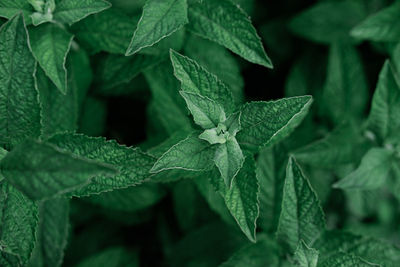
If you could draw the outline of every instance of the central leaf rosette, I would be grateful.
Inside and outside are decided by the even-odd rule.
[[[28,1],[35,10],[37,12],[35,12],[31,15],[32,21],[32,22],[35,26],[43,23],[52,21],[53,19],[53,13],[56,7],[55,0],[28,0]]]

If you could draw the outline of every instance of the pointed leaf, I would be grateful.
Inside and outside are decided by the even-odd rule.
[[[318,238],[325,228],[325,218],[318,197],[300,168],[291,156],[288,163],[286,173],[286,177],[283,191],[282,208],[278,226],[277,235],[278,239],[290,248],[291,251],[295,251],[300,240],[303,240],[306,245],[310,245]]]
[[[23,11],[23,15],[25,20],[27,24],[31,24],[31,18],[30,16],[34,11],[32,7],[27,0],[2,0],[0,3],[0,17],[3,17],[9,19],[13,18],[13,17]]]
[[[52,145],[31,140],[32,141],[26,141],[13,149],[0,163],[0,169],[5,179],[17,188],[32,200],[40,200],[53,197],[70,192],[90,182],[91,177],[102,174],[107,175],[115,174],[116,170],[110,165],[106,165],[98,162],[78,157],[59,148]]]
[[[371,190],[376,189],[384,184],[390,171],[392,162],[393,152],[384,148],[371,148],[367,153],[362,159],[359,167],[334,185],[335,188],[340,188],[350,190],[350,189],[367,190]]]
[[[131,55],[136,53],[142,49],[153,45],[162,39],[170,35],[179,29],[184,25],[188,23],[187,12],[187,4],[185,0],[148,0],[144,6],[142,16],[139,21],[137,28],[133,35],[131,42],[126,52],[126,55]]]
[[[31,54],[28,44],[28,38],[22,15],[21,14],[16,16],[4,24],[0,29],[0,126],[0,146],[12,146],[16,145],[28,137],[38,137],[40,134],[40,107],[38,101],[38,93],[35,85],[34,74],[36,67],[35,60]]]
[[[171,169],[180,169],[192,171],[205,171],[209,170],[214,166],[213,159],[215,152],[215,146],[214,146],[203,140],[199,139],[196,135],[192,135],[174,145],[159,158],[151,170],[152,173],[155,173]]]
[[[237,5],[228,0],[203,0],[190,6],[189,11],[189,19],[188,30],[205,38],[216,42],[249,61],[272,69],[272,63],[266,54],[260,39],[247,14]]]
[[[285,98],[276,101],[262,102],[251,102],[244,105],[241,109],[241,115],[240,120],[241,126],[241,130],[237,135],[237,139],[240,144],[251,149],[256,149],[262,146],[271,145],[280,141],[289,135],[302,121],[307,114],[312,101],[312,96],[304,96],[300,97]]]
[[[78,21],[83,19],[88,16],[102,11],[111,7],[111,4],[104,0],[60,0],[57,4],[54,14],[54,20],[71,25]]]
[[[307,246],[302,239],[299,243],[294,255],[294,260],[296,264],[296,266],[301,267],[317,267],[318,261],[319,252],[316,250]]]

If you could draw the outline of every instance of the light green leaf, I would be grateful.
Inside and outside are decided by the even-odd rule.
[[[30,29],[30,41],[32,48],[33,54],[41,67],[42,67],[46,74],[63,94],[67,94],[67,78],[66,59],[72,42],[73,36],[55,24],[51,23],[43,25]]]
[[[228,139],[225,143],[218,145],[215,154],[214,161],[226,185],[231,188],[233,180],[239,172],[243,165],[245,158],[239,145],[235,137],[233,137]]]
[[[213,100],[207,97],[205,97],[195,93],[180,91],[181,96],[185,99],[188,108],[193,116],[195,123],[202,127],[204,129],[208,129],[217,127],[219,123],[225,121],[226,117],[225,113],[223,109],[220,104]]]
[[[35,244],[35,233],[38,219],[37,216],[37,205],[5,181],[1,181],[0,186],[0,243],[2,255],[1,254],[0,264],[4,258],[11,257],[13,261],[18,261],[21,265],[12,265],[15,266],[21,266],[29,259]],[[9,256],[3,255],[3,253],[10,254]]]
[[[40,134],[40,107],[38,101],[38,93],[35,85],[34,74],[36,68],[36,64],[28,45],[28,38],[22,15],[20,14],[11,19],[0,28],[0,125],[0,145],[12,147],[29,137],[38,137]]]
[[[91,16],[73,25],[72,29],[80,43],[85,47],[93,54],[103,51],[113,53],[123,54],[128,46],[132,35],[132,29],[137,21],[128,17],[128,16],[116,9],[112,8]]]
[[[387,149],[383,148],[371,148],[362,159],[359,167],[348,175],[332,186],[336,188],[340,188],[348,190],[352,189],[365,190],[371,190],[376,189],[382,186],[385,182],[390,171],[392,162],[393,152]]]
[[[400,126],[399,115],[400,117],[400,107],[398,104],[400,101],[400,85],[396,79],[397,74],[390,62],[386,61],[380,73],[376,90],[373,96],[371,111],[368,120],[368,127],[379,137],[380,141],[383,141],[390,136],[398,133]]]
[[[292,157],[289,160],[286,171],[286,177],[283,191],[281,215],[280,215],[277,233],[278,240],[279,240],[289,247],[289,248],[293,253],[301,239],[306,245],[310,245],[321,235],[325,228],[325,218],[318,197],[300,168]]]
[[[118,267],[139,267],[138,255],[134,252],[130,251],[123,247],[113,247],[102,251],[87,258],[80,262],[76,267],[93,267],[97,266]]]
[[[229,211],[236,221],[242,231],[251,242],[256,242],[256,222],[259,215],[259,202],[258,198],[259,192],[259,186],[255,172],[255,162],[252,156],[248,155],[241,169],[232,183],[232,187],[228,188],[225,184],[224,180],[214,173],[211,176],[211,182],[216,190],[221,194]]]
[[[400,2],[395,2],[394,4],[388,7],[383,9],[376,13],[370,16],[358,25],[351,31],[351,35],[357,38],[361,39],[365,39],[375,41],[396,42],[400,40],[400,22],[398,18],[400,11]]]
[[[195,135],[190,135],[185,139],[179,142],[173,146],[160,157],[154,165],[151,170],[152,174],[166,170],[175,169],[180,169],[192,171],[206,171],[211,169],[214,165],[213,159],[215,152],[215,146],[212,145],[205,141],[200,139]]]
[[[67,239],[69,231],[69,200],[65,198],[57,198],[55,199],[47,200],[39,203],[39,224],[37,230],[37,242],[32,256],[29,263],[29,267],[37,267],[41,266],[48,267],[59,267],[62,263],[64,254],[64,250],[67,244]]]
[[[207,97],[221,104],[228,116],[233,111],[234,103],[232,94],[229,88],[217,77],[199,65],[195,61],[176,52],[171,50],[170,56],[174,70],[174,74],[181,83],[182,90],[186,92],[196,93],[202,96]]]
[[[240,144],[251,149],[257,149],[262,146],[271,145],[280,141],[289,135],[302,121],[307,114],[312,101],[312,96],[302,96],[300,97],[285,98],[276,101],[262,102],[250,102],[241,107],[241,115],[240,120],[241,126],[241,130],[237,135],[237,139]]]
[[[272,63],[266,54],[260,39],[247,14],[237,5],[228,0],[204,0],[194,4],[189,7],[189,19],[188,30],[205,38],[216,42],[249,61],[272,69]]]
[[[353,118],[357,119],[362,118],[367,107],[369,90],[363,68],[362,62],[354,46],[336,43],[331,46],[330,51],[327,73],[327,78],[324,87],[323,96],[328,114],[336,124],[340,123],[344,120]]]
[[[198,136],[199,138],[208,142],[213,145],[216,144],[223,144],[227,142],[227,132],[223,133],[221,129],[218,129],[221,127],[215,127],[217,128],[208,129],[206,130]],[[224,127],[221,128],[227,128],[223,125],[222,126]]]
[[[83,19],[92,14],[100,12],[111,7],[111,4],[104,0],[60,0],[57,4],[54,14],[54,20],[71,25]]]
[[[5,179],[31,199],[34,200],[40,200],[50,198],[70,192],[90,182],[91,178],[97,175],[111,175],[117,172],[112,166],[77,156],[62,150],[59,148],[49,144],[31,140],[22,143],[14,148],[0,163],[0,169]]]
[[[188,23],[187,12],[187,5],[186,0],[148,0],[144,6],[142,16],[139,21],[130,44],[126,52],[127,56],[134,54],[142,49],[153,45],[162,39],[170,35],[179,29],[184,25]]]
[[[307,246],[302,239],[299,243],[294,255],[294,260],[296,264],[296,266],[301,267],[317,267],[318,261],[319,252],[316,250]]]
[[[335,267],[352,266],[363,267],[376,266],[380,266],[380,265],[368,262],[361,258],[352,254],[342,253],[344,252],[339,252],[321,263],[317,266],[324,267]]]
[[[30,16],[32,21],[32,23],[34,26],[38,26],[39,25],[47,22],[51,22],[53,18],[53,17],[51,13],[47,13],[43,14],[38,12],[35,12]]]
[[[0,17],[3,17],[9,19],[13,18],[13,17],[21,12],[22,12],[25,20],[27,24],[31,24],[31,18],[30,16],[34,11],[32,7],[27,0],[2,0],[0,3]]]
[[[323,2],[320,2],[303,11],[292,19],[290,23],[290,28],[293,32],[302,37],[309,40],[320,43],[328,44],[340,41],[352,41],[350,34],[350,30],[358,23],[366,17],[366,10],[363,3],[360,1],[327,1]]]
[[[108,141],[101,137],[90,137],[79,134],[60,134],[53,137],[48,141],[58,147],[75,155],[97,161],[107,165],[112,165],[119,173],[110,178],[105,175],[95,176],[90,183],[83,187],[70,193],[69,195],[78,196],[86,196],[92,194],[104,192],[136,185],[141,183],[149,177],[149,171],[154,162],[154,158],[144,153],[138,148],[125,147],[112,140]]]

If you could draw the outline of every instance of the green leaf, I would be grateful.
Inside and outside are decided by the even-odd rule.
[[[81,44],[85,47],[93,54],[103,51],[113,53],[124,54],[129,44],[131,36],[131,29],[134,27],[136,20],[129,17],[115,8],[112,8],[91,16],[73,25],[72,30]]]
[[[397,74],[390,62],[386,61],[380,73],[376,90],[373,96],[371,111],[368,118],[368,127],[379,137],[380,141],[383,141],[390,136],[398,133],[400,127],[400,123],[398,119],[400,115],[400,108],[398,104],[400,101],[400,85],[396,77]]]
[[[294,260],[296,264],[296,266],[301,267],[317,267],[318,261],[319,252],[316,250],[307,246],[302,239],[299,243],[294,255]]]
[[[181,96],[185,99],[188,108],[193,116],[195,123],[202,127],[204,129],[208,129],[217,127],[219,123],[225,121],[226,117],[225,113],[223,109],[220,104],[213,100],[207,97],[205,97],[195,93],[180,91]]]
[[[111,177],[104,175],[95,176],[90,183],[83,187],[70,193],[69,195],[78,196],[86,196],[92,194],[104,192],[136,185],[141,183],[149,177],[149,171],[154,162],[154,158],[144,153],[138,148],[127,147],[120,145],[115,140],[107,141],[102,137],[89,137],[79,134],[60,134],[53,137],[48,141],[56,146],[77,156],[83,157],[107,165],[112,165],[119,173]]]
[[[371,190],[376,189],[382,186],[385,182],[390,171],[392,162],[393,152],[387,149],[383,148],[371,148],[362,159],[359,167],[341,180],[332,186],[336,188],[340,188],[348,190],[352,189],[367,190]]]
[[[271,145],[280,141],[289,135],[302,121],[307,114],[312,101],[312,96],[303,96],[299,97],[286,98],[275,101],[263,102],[250,102],[241,107],[241,115],[240,120],[241,126],[241,130],[237,135],[237,139],[240,144],[251,149],[257,149],[260,147],[267,145]]]
[[[266,54],[260,39],[248,16],[240,7],[228,0],[204,0],[189,6],[189,19],[188,30],[205,38],[218,43],[247,60],[253,63],[272,68],[272,63]]]
[[[93,255],[85,259],[75,266],[78,267],[93,267],[97,266],[118,267],[138,267],[139,265],[138,257],[137,253],[130,251],[123,247],[113,247],[104,250]]]
[[[111,7],[111,4],[104,0],[62,0],[57,3],[56,9],[54,13],[54,20],[71,25],[83,19],[92,14],[100,12]]]
[[[220,80],[215,76],[199,65],[195,61],[172,50],[170,54],[175,76],[181,83],[182,89],[184,91],[198,94],[202,96],[207,97],[221,104],[228,116],[233,111],[234,107],[233,108],[234,103],[232,94],[229,88]]]
[[[37,237],[38,239],[32,256],[29,263],[30,267],[40,266],[49,267],[59,267],[62,263],[64,254],[64,250],[67,244],[67,239],[69,231],[69,200],[65,198],[56,198],[39,203],[39,223],[37,231]]]
[[[160,157],[154,165],[151,170],[152,174],[166,170],[175,169],[180,169],[192,171],[206,171],[211,169],[214,165],[213,160],[215,152],[215,146],[211,145],[207,142],[198,138],[196,135],[190,135],[185,139],[179,142],[173,146]]]
[[[211,176],[211,182],[215,188],[222,196],[228,209],[236,221],[242,231],[251,242],[256,242],[256,222],[259,215],[259,202],[258,198],[259,192],[259,186],[255,172],[255,162],[252,156],[248,155],[241,169],[234,180],[233,180],[231,188],[226,186],[224,180],[217,175],[213,174]]]
[[[300,240],[303,240],[306,245],[311,245],[321,234],[325,228],[325,217],[318,198],[309,181],[304,175],[295,160],[291,157],[288,163],[286,173],[286,177],[283,191],[282,208],[277,231],[277,236],[279,240],[289,247],[290,251],[295,251]]]
[[[30,41],[33,54],[41,67],[42,67],[46,74],[63,94],[67,94],[67,78],[66,59],[72,42],[73,36],[55,24],[50,23],[36,27],[30,28]]]
[[[323,2],[320,2],[303,11],[294,17],[290,22],[290,28],[293,32],[302,37],[309,40],[320,43],[327,44],[333,43],[339,41],[353,41],[349,33],[352,28],[366,17],[366,10],[363,3],[360,1],[327,1]]]
[[[233,137],[228,139],[225,143],[218,145],[215,154],[214,161],[226,185],[231,188],[233,180],[239,172],[243,165],[245,158],[239,145],[235,137]]]
[[[127,56],[135,54],[142,49],[153,45],[178,30],[184,25],[188,23],[187,12],[187,5],[186,0],[148,0],[143,8],[143,12],[128,48],[126,52]]]
[[[21,264],[11,266],[20,266],[28,260],[31,254],[35,244],[35,233],[38,219],[37,216],[37,205],[5,181],[1,181],[0,184],[0,232],[0,243],[2,255],[1,256],[0,263],[6,258],[11,257],[13,261],[17,261]],[[7,256],[2,253],[11,254]]]
[[[32,141],[26,141],[15,147],[0,163],[0,169],[5,179],[31,199],[34,200],[40,200],[50,198],[70,192],[90,182],[91,177],[102,174],[107,175],[115,174],[116,170],[109,165],[76,156],[52,145],[31,140]]]
[[[368,101],[368,87],[361,60],[356,49],[353,46],[349,45],[334,43],[330,49],[329,60],[327,72],[327,77],[323,91],[323,98],[328,112],[333,121],[338,124],[344,120],[353,118],[357,119],[362,118],[366,109]]]
[[[375,41],[396,42],[400,40],[400,22],[398,19],[398,15],[400,11],[400,3],[396,2],[393,5],[389,6],[370,16],[358,25],[351,31],[351,35],[357,38]]]
[[[372,263],[370,263],[359,257],[352,254],[348,254],[341,252],[339,252],[321,263],[317,266],[326,267],[333,267],[352,266],[363,267],[376,266],[380,266],[380,265]]]
[[[16,15],[22,12],[25,20],[27,24],[31,24],[31,18],[30,16],[34,11],[32,7],[27,0],[2,0],[0,3],[0,17],[5,17],[3,18],[11,19]]]
[[[34,76],[36,65],[35,60],[32,55],[28,43],[28,38],[22,15],[20,14],[11,19],[0,28],[0,125],[0,145],[12,147],[23,141],[27,137],[38,137],[40,134],[40,107],[38,101],[38,93],[35,85]]]

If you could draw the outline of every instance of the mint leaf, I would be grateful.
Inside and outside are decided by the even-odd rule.
[[[400,37],[400,23],[398,19],[398,15],[400,11],[400,4],[396,2],[390,6],[385,8],[374,14],[370,16],[358,25],[351,31],[351,35],[357,38],[361,39],[365,39],[375,41],[397,42]]]
[[[56,8],[54,14],[54,20],[71,25],[83,19],[88,16],[102,11],[111,7],[111,4],[104,0],[62,0],[57,3]]]
[[[236,221],[242,231],[251,242],[256,242],[256,222],[259,215],[259,203],[258,199],[259,191],[259,186],[254,169],[256,163],[251,155],[247,156],[243,166],[232,183],[233,184],[230,189],[218,175],[211,175],[211,181],[214,187],[222,196],[229,211]]]
[[[353,118],[358,119],[362,117],[366,109],[368,98],[368,87],[361,60],[357,51],[353,46],[345,44],[336,43],[331,46],[330,50],[326,81],[324,87],[323,96],[327,110],[330,116],[335,123],[340,123],[344,120]]]
[[[55,24],[50,23],[37,27],[33,27],[30,31],[30,41],[33,54],[41,67],[42,67],[46,74],[63,94],[67,94],[67,78],[66,59],[72,42],[73,36]]]
[[[111,165],[119,172],[112,177],[105,175],[99,174],[94,177],[89,184],[74,191],[68,194],[75,196],[86,196],[92,194],[104,192],[139,184],[149,177],[149,171],[154,162],[154,158],[144,153],[139,148],[132,148],[120,145],[115,140],[108,141],[101,137],[90,137],[79,134],[59,134],[52,137],[49,142],[64,150],[69,152],[78,157],[83,157],[98,162],[107,166]]]
[[[70,192],[90,182],[91,177],[102,174],[107,175],[115,174],[116,170],[111,166],[76,156],[52,145],[32,140],[33,141],[26,141],[17,146],[9,153],[4,157],[0,163],[0,169],[5,179],[17,188],[32,200],[40,200],[50,198]]]
[[[307,114],[309,108],[312,102],[312,96],[304,96],[298,97],[286,98],[275,101],[263,102],[250,102],[241,107],[241,115],[240,120],[241,126],[241,130],[237,135],[237,139],[240,144],[251,149],[257,149],[260,147],[278,142],[289,135],[301,122]]]
[[[213,74],[212,74],[202,67],[195,61],[176,52],[171,50],[170,56],[174,70],[175,77],[181,82],[182,90],[186,92],[196,93],[202,96],[207,97],[221,104],[228,116],[233,110],[233,105],[234,103],[232,94],[229,88]]]
[[[260,38],[252,25],[249,17],[241,8],[233,3],[229,0],[205,0],[192,4],[189,8],[189,19],[188,30],[205,38],[216,42],[249,61],[272,69],[272,64],[265,52]]]
[[[376,266],[380,266],[380,265],[368,262],[361,258],[357,256],[352,254],[348,254],[341,252],[339,252],[321,263],[317,266],[326,267],[332,267],[353,266],[363,267]]]
[[[19,262],[17,266],[25,265],[30,256],[35,244],[35,233],[38,219],[37,216],[37,205],[17,190],[6,181],[2,181],[0,184],[0,205],[1,209],[0,218],[0,234],[1,256],[0,262],[11,260],[15,262]],[[10,256],[4,255],[5,254],[10,254]],[[5,260],[10,257],[12,259]]]
[[[127,266],[132,267],[137,267],[139,266],[137,253],[130,251],[123,247],[111,247],[113,248],[108,248],[93,255],[83,260],[75,266],[80,267],[89,267],[98,266],[119,267],[123,267]]]
[[[400,123],[398,119],[400,115],[400,108],[398,104],[400,100],[400,85],[396,77],[397,74],[389,61],[386,61],[380,73],[376,90],[373,96],[371,111],[368,118],[368,127],[378,136],[380,141],[383,141],[390,136],[398,133],[400,127]]]
[[[132,35],[131,29],[134,27],[136,20],[129,17],[115,8],[112,8],[93,15],[73,25],[72,29],[80,43],[85,47],[93,54],[103,51],[113,53],[123,54],[128,46]]]
[[[67,244],[67,239],[69,232],[69,200],[65,198],[56,198],[39,203],[39,224],[37,230],[37,241],[31,258],[29,262],[29,266],[52,266],[56,267],[61,266],[64,254],[64,250]]]
[[[205,171],[210,170],[213,166],[213,159],[215,152],[215,146],[210,145],[209,143],[200,139],[195,135],[191,135],[174,145],[159,158],[150,171],[150,172],[155,173],[171,169],[180,169],[192,171]]]
[[[38,137],[40,134],[40,107],[38,101],[38,93],[35,85],[34,76],[36,65],[28,44],[28,38],[22,15],[19,14],[4,24],[0,29],[0,69],[0,145],[12,147],[16,145],[28,137]]]
[[[325,217],[320,204],[318,197],[300,168],[292,157],[289,160],[286,171],[286,177],[283,191],[282,206],[277,232],[277,238],[286,245],[288,246],[291,251],[295,251],[300,240],[304,241],[306,245],[311,245],[321,234],[325,228]]]
[[[162,39],[170,35],[179,29],[184,25],[188,23],[187,12],[187,5],[186,0],[148,0],[143,8],[143,12],[128,48],[125,54],[128,56],[136,53],[142,49],[153,45]]]
[[[354,171],[332,186],[336,188],[348,189],[371,190],[378,188],[384,184],[390,171],[392,162],[393,152],[384,148],[371,148],[362,159],[360,166]]]
[[[231,137],[224,143],[218,145],[215,154],[214,161],[226,185],[231,188],[233,180],[236,176],[242,167],[245,160],[245,158],[239,145],[235,137]]]
[[[299,243],[294,255],[294,260],[296,264],[296,266],[303,267],[317,267],[318,261],[319,252],[316,250],[307,246],[302,239]]]
[[[34,11],[32,7],[27,0],[2,0],[0,3],[0,17],[3,17],[9,19],[13,18],[13,17],[21,12],[22,12],[25,20],[27,24],[31,24],[31,18],[30,16]]]
[[[204,129],[214,128],[217,127],[219,123],[225,121],[226,117],[225,113],[222,107],[215,101],[207,97],[205,97],[195,93],[180,91],[181,96],[185,99],[188,108],[193,116],[195,123],[202,127]]]

